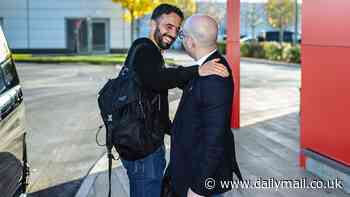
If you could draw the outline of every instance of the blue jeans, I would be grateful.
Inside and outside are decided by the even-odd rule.
[[[160,197],[162,179],[164,170],[166,165],[165,154],[165,146],[161,145],[155,152],[140,160],[132,161],[121,160],[124,167],[126,168],[129,179],[130,187],[130,197]]]

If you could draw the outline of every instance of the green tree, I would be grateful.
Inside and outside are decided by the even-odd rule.
[[[190,15],[194,13],[196,9],[196,5],[194,1],[195,0],[151,0],[153,1],[145,0],[113,0],[111,1],[120,4],[122,8],[126,10],[126,11],[123,17],[124,19],[125,20],[131,23],[130,27],[131,35],[131,43],[134,39],[134,34],[135,26],[134,21],[152,12],[155,7],[162,3],[167,3],[171,4],[176,5],[182,10],[184,11],[185,15]],[[137,35],[139,35],[139,27],[137,27]]]
[[[293,22],[293,18],[294,8],[292,0],[268,0],[267,4],[266,5],[266,10],[269,24],[273,27],[279,29],[279,35],[280,43],[284,42],[283,41],[284,30]]]
[[[139,18],[147,14],[152,11],[153,8],[158,5],[159,1],[157,0],[152,1],[146,0],[111,0],[114,2],[120,4],[122,8],[126,10],[126,11],[123,17],[124,19],[125,20],[131,23],[130,27],[131,39],[131,43],[134,39],[134,30],[135,28],[134,21]]]

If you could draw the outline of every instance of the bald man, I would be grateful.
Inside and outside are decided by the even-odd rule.
[[[232,188],[222,188],[220,182],[225,181],[233,181],[233,171],[241,181],[242,179],[236,159],[235,154],[234,137],[230,127],[231,115],[231,109],[234,89],[231,70],[229,65],[225,59],[217,50],[216,40],[217,42],[218,25],[214,19],[205,15],[194,15],[186,20],[180,36],[186,51],[200,66],[209,61],[215,59],[219,59],[219,62],[226,66],[230,73],[230,77],[225,78],[213,75],[204,77],[197,77],[190,81],[184,89],[183,93],[174,121],[172,131],[170,165],[170,171],[172,179],[173,189],[177,196],[182,197],[197,197],[201,196],[214,197],[220,196]]]

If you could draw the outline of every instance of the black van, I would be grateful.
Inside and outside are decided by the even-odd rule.
[[[1,197],[11,197],[26,196],[26,189],[28,181],[29,171],[27,160],[26,142],[25,119],[25,109],[23,101],[23,96],[19,80],[13,60],[3,32],[0,25],[0,193]]]

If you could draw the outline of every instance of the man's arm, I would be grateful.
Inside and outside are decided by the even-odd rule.
[[[200,99],[199,97],[200,103],[201,128],[204,128],[200,131],[201,135],[201,145],[203,157],[198,164],[198,172],[196,177],[193,177],[192,181],[191,190],[197,194],[207,196],[205,188],[205,180],[208,178],[214,178],[215,173],[217,170],[219,165],[224,157],[224,145],[226,129],[229,123],[231,108],[232,97],[229,85],[225,79],[218,76],[207,76],[209,77],[202,78],[200,82]]]
[[[136,67],[136,71],[144,85],[149,88],[157,91],[161,91],[170,89],[176,87],[180,87],[184,86],[187,82],[195,77],[199,76],[218,75],[224,77],[230,76],[227,68],[223,64],[219,63],[219,59],[212,60],[206,63],[200,67],[196,66],[172,68],[165,68],[161,66],[162,62],[160,62],[160,59],[157,59],[153,56],[158,52],[154,47],[146,45],[142,45],[138,51],[136,51],[135,57],[133,62]]]
[[[154,54],[158,52],[151,46],[145,45],[139,48],[136,52],[134,60],[134,64],[136,68],[136,71],[140,78],[143,84],[147,87],[156,91],[162,91],[166,90],[180,86],[197,76],[198,76],[198,66],[185,67],[171,68],[162,68],[161,65],[160,59],[154,57]]]

